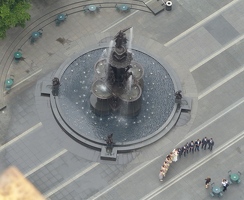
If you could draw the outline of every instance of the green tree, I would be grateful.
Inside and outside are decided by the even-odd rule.
[[[30,0],[0,0],[0,38],[2,38],[6,37],[6,31],[12,27],[20,26],[23,27],[25,26],[25,22],[30,19],[30,15],[27,11],[30,9],[31,5],[29,1]]]

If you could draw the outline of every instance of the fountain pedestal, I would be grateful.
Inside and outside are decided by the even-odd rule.
[[[127,51],[126,43],[127,39],[126,39],[124,31],[120,31],[115,38],[116,45],[111,49],[111,53],[105,58],[100,60],[96,63],[94,67],[95,75],[95,80],[91,88],[92,94],[90,98],[90,103],[91,109],[95,114],[100,116],[109,114],[111,112],[116,112],[118,111],[120,115],[132,117],[138,115],[141,109],[141,100],[143,81],[142,76],[143,78],[144,71],[141,65],[136,62],[132,62],[132,53]]]
[[[103,146],[101,150],[100,158],[101,160],[105,160],[116,161],[117,155],[117,148],[115,147],[111,149],[108,149],[108,147]]]

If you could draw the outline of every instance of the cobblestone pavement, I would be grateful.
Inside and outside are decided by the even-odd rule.
[[[164,11],[155,16],[150,11],[145,5],[153,1],[134,1],[124,0],[123,3],[133,4],[130,12],[124,13],[116,11],[115,5],[120,2],[98,0],[84,1],[62,0],[42,1],[34,0],[31,12],[32,18],[24,29],[16,28],[9,30],[7,38],[0,41],[0,63],[1,81],[0,102],[8,106],[0,112],[0,171],[11,165],[17,166],[23,173],[47,199],[67,200],[72,199],[112,199],[127,199],[131,200],[146,199],[182,199],[186,200],[205,199],[210,199],[210,189],[205,189],[204,180],[207,176],[211,177],[216,186],[220,186],[222,178],[228,178],[228,171],[243,173],[244,159],[243,155],[244,147],[244,125],[243,121],[244,101],[243,91],[244,83],[244,25],[244,0],[207,0],[199,1],[179,0],[173,1],[172,11]],[[96,152],[92,152],[73,141],[61,131],[56,123],[41,121],[40,115],[45,116],[45,112],[38,113],[39,106],[35,94],[37,81],[47,76],[51,76],[66,59],[78,52],[101,45],[105,45],[119,30],[131,26],[133,27],[134,37],[133,46],[149,51],[156,58],[165,60],[178,75],[182,83],[183,94],[193,99],[193,105],[189,121],[183,126],[178,125],[169,133],[156,143],[126,155],[120,155],[116,164],[111,161],[93,162],[91,158],[95,158],[100,155]],[[202,139],[205,136],[214,138],[215,144],[213,151],[203,150],[182,158],[172,164],[163,182],[158,182],[158,175],[159,169],[166,155],[173,149],[198,138]],[[244,199],[243,182],[239,184],[232,184],[224,194],[222,199]],[[43,35],[34,44],[30,44],[29,38],[32,32],[43,28]],[[101,5],[100,11],[95,13],[84,13],[83,7],[89,4]],[[9,76],[14,76],[14,84],[9,94],[5,93],[4,82]],[[55,19],[58,13],[68,13],[68,19],[59,26],[55,26]],[[13,53],[21,48],[24,59],[16,64],[13,59]]]

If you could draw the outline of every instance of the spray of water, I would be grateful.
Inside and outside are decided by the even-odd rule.
[[[100,57],[100,59],[107,58],[107,49],[104,49]]]
[[[128,43],[128,52],[132,53],[131,52],[133,51],[131,50],[132,48],[133,33],[133,27],[131,27],[130,30],[129,38]]]
[[[106,63],[107,59],[107,49],[104,49],[99,59],[100,61],[96,67],[96,71],[98,75],[102,77],[106,77],[107,65]]]
[[[107,52],[107,63],[108,63],[112,49],[112,47],[114,43],[114,42],[112,39],[109,44],[109,48]]]
[[[132,75],[128,78],[127,83],[127,89],[129,93],[131,90],[132,82],[133,80],[132,77],[133,79]]]
[[[109,63],[109,59],[111,54],[112,48],[114,42],[112,39],[109,44],[109,47],[107,51],[106,49],[106,58],[105,56],[106,62],[105,71],[106,77],[105,75],[105,80],[107,80],[108,76],[108,71]]]

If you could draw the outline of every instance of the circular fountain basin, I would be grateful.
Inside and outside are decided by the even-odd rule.
[[[70,62],[65,62],[58,70],[55,75],[60,81],[61,85],[59,89],[59,94],[55,97],[51,95],[51,105],[55,116],[59,123],[69,136],[79,142],[88,146],[99,150],[101,147],[106,145],[104,139],[107,138],[107,135],[113,133],[113,139],[119,152],[137,149],[154,142],[163,136],[162,132],[169,131],[170,123],[175,116],[176,110],[175,98],[174,94],[178,89],[175,83],[175,79],[170,70],[151,56],[143,52],[133,49],[133,61],[142,65],[144,69],[144,90],[140,98],[137,99],[142,90],[132,90],[132,94],[121,96],[123,102],[117,112],[110,112],[109,107],[102,106],[108,114],[102,117],[92,112],[92,104],[103,103],[108,103],[113,98],[108,89],[103,81],[95,82],[93,86],[94,74],[94,65],[101,66],[98,71],[103,75],[105,63],[102,61],[101,65],[99,61],[105,48],[99,48],[74,56]],[[126,106],[131,98],[140,102],[140,108],[134,106],[131,110],[141,110],[135,117],[129,117],[123,116],[123,110],[126,110]],[[99,98],[91,94],[90,87]],[[102,98],[106,96],[106,101]]]

